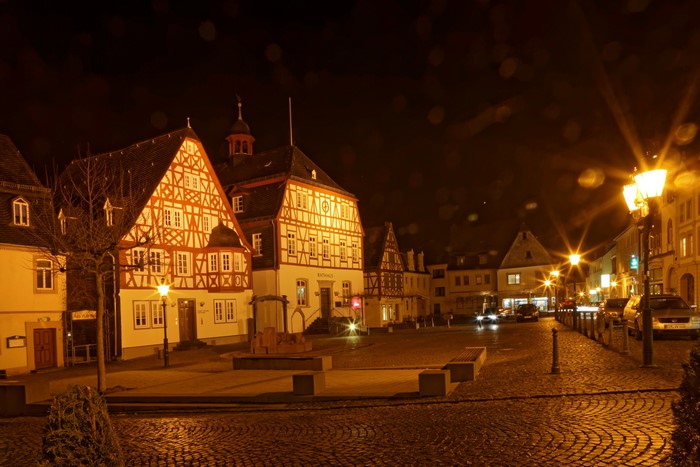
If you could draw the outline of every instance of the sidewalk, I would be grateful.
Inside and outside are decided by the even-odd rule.
[[[422,370],[439,368],[467,347],[487,347],[486,361],[476,381],[450,384],[448,400],[466,400],[649,390],[676,390],[682,373],[677,355],[690,349],[690,341],[669,342],[670,351],[659,354],[660,366],[655,369],[640,369],[635,346],[629,356],[622,355],[550,319],[543,319],[539,323],[509,324],[479,328],[472,325],[401,330],[388,334],[347,337],[311,337],[314,355],[331,355],[333,369],[325,371],[325,390],[314,396],[299,396],[292,393],[292,375],[302,372],[297,370],[232,370],[232,356],[248,353],[247,344],[170,352],[170,368],[164,368],[162,360],[152,357],[107,364],[108,402],[112,411],[201,409],[242,404],[277,404],[378,399],[419,399],[418,375]],[[55,394],[74,384],[96,385],[96,367],[92,364],[9,378],[4,382],[15,381],[40,386]],[[552,374],[552,328],[558,328],[561,374]],[[34,406],[35,411],[45,411],[48,401]]]

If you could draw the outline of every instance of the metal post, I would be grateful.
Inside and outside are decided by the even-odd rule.
[[[629,334],[627,322],[627,319],[623,318],[621,321],[622,325],[623,339],[622,349],[621,353],[624,355],[628,355],[630,353],[629,346]]]
[[[164,360],[164,367],[169,367],[168,339],[167,334],[167,298],[165,295],[162,300],[163,316],[164,338],[163,342],[164,344],[163,356]]]
[[[559,321],[560,317],[559,318],[558,302],[559,304],[558,295],[558,277],[555,277],[554,294],[555,305],[554,309],[555,319],[557,321]]]
[[[585,337],[588,337],[588,326],[589,328],[588,321],[588,312],[584,312],[583,315],[583,321],[582,325],[583,329],[583,333]]]
[[[649,240],[652,223],[652,215],[655,204],[654,200],[649,200],[649,214],[644,218],[642,239],[643,257],[643,270],[644,284],[643,307],[642,313],[643,319],[643,367],[653,367],[653,338],[652,311],[650,307],[649,261]]]
[[[559,374],[560,372],[559,364],[558,349],[558,332],[556,328],[552,328],[553,348],[553,358],[552,363],[551,374]]]
[[[613,343],[613,332],[614,328],[613,323],[611,318],[608,329],[608,346],[612,347]]]

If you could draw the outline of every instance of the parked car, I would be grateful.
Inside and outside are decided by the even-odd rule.
[[[670,294],[650,295],[650,306],[652,313],[652,328],[654,334],[683,335],[688,335],[694,340],[700,336],[700,314],[688,305],[682,297]],[[630,298],[624,309],[623,316],[627,320],[628,332],[633,332],[637,340],[641,340],[643,336],[643,308],[641,295],[637,295]]]
[[[530,320],[531,321],[538,321],[539,317],[539,311],[536,305],[529,303],[531,304],[523,304],[518,307],[516,311],[516,321],[519,322]]]
[[[604,321],[606,329],[611,324],[619,324],[622,318],[624,309],[629,300],[629,296],[625,298],[609,298],[599,304],[599,312]]]

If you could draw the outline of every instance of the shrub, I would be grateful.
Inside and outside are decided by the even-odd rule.
[[[85,465],[120,466],[124,464],[117,436],[110,423],[106,402],[103,396],[89,386],[72,386],[56,397],[50,407],[47,423],[43,431],[41,458],[41,465],[70,466]]]
[[[683,364],[684,376],[679,389],[680,399],[672,403],[672,411],[675,423],[675,427],[671,436],[671,453],[669,459],[673,465],[698,465],[700,461],[700,347],[694,346],[690,353],[689,361]]]

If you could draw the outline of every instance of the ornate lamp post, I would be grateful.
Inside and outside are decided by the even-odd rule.
[[[629,209],[635,219],[643,218],[641,247],[643,258],[643,299],[642,303],[643,367],[653,367],[653,340],[652,311],[649,304],[650,289],[649,280],[649,260],[650,248],[649,241],[652,224],[657,205],[656,199],[662,195],[666,177],[667,171],[662,169],[658,169],[639,173],[634,176],[634,183],[626,185],[622,190]]]
[[[164,335],[163,344],[164,348],[163,353],[164,363],[164,367],[168,368],[169,364],[168,342],[167,331],[167,297],[169,290],[169,285],[164,283],[157,286],[157,288],[162,300],[163,316],[163,321]]]

